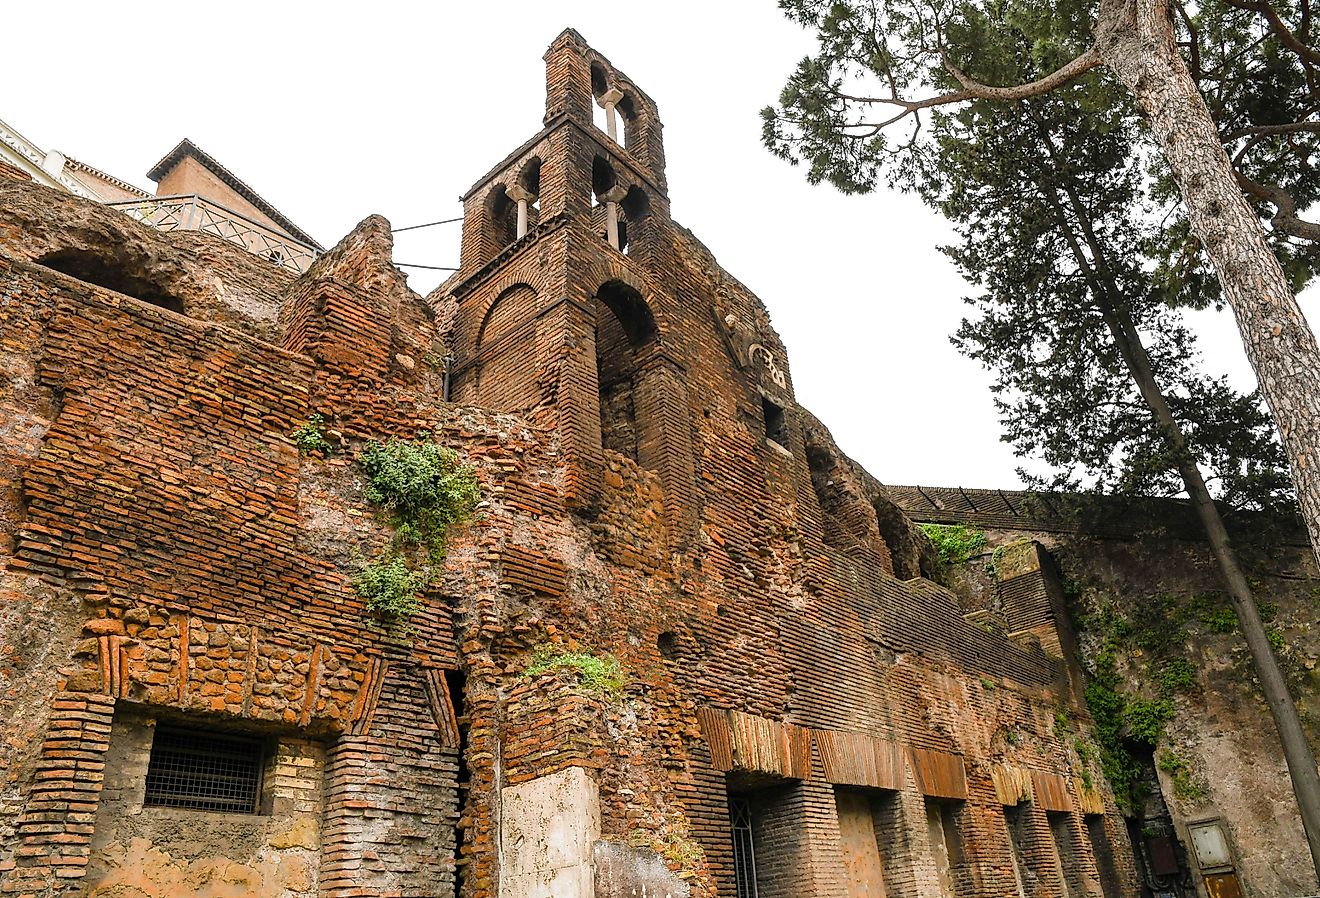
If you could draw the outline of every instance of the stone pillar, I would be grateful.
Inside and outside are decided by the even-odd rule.
[[[621,250],[618,223],[618,203],[622,201],[627,194],[627,189],[624,185],[617,185],[599,196],[606,206],[607,224],[607,242],[617,250]]]
[[[606,115],[606,129],[608,137],[616,143],[620,143],[617,131],[617,104],[623,97],[623,93],[617,88],[610,88],[598,100]]]
[[[528,219],[529,205],[537,198],[531,192],[517,184],[504,188],[509,198],[517,203],[517,229],[516,236],[519,240],[528,233]]]
[[[595,898],[593,849],[600,836],[600,819],[598,787],[583,767],[570,767],[560,772],[502,789],[500,795],[500,893],[501,898]]]

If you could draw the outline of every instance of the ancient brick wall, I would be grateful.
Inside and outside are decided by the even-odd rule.
[[[1167,704],[1169,719],[1162,724],[1158,743],[1144,750],[1151,792],[1140,806],[1125,810],[1153,858],[1167,856],[1178,870],[1160,872],[1155,862],[1144,862],[1144,876],[1156,887],[1206,893],[1187,825],[1209,819],[1223,822],[1236,875],[1246,895],[1307,893],[1315,888],[1300,824],[1273,722],[1259,694],[1247,654],[1212,557],[1185,505],[1176,502],[1087,504],[1074,509],[1068,497],[996,491],[896,487],[892,495],[915,519],[982,527],[988,539],[982,555],[967,564],[970,574],[961,578],[977,604],[1027,633],[1046,627],[1055,640],[1052,650],[1077,659],[1077,692],[1096,677],[1097,665],[1112,664],[1125,700]],[[1306,537],[1288,523],[1245,514],[1233,525],[1255,594],[1309,735],[1316,738],[1320,697],[1313,673],[1320,651],[1310,631],[1319,583]],[[1088,815],[1074,839],[1089,841],[1103,855],[1128,841],[1128,834],[1112,818]],[[1105,896],[1120,894],[1120,885],[1101,876]],[[978,573],[994,556],[997,577]]]
[[[123,843],[97,821],[106,770],[118,769],[115,802],[140,802],[114,753],[150,720],[180,718],[302,743],[324,764],[314,888],[324,895],[495,896],[501,883],[502,791],[583,769],[598,795],[602,894],[622,894],[636,881],[688,896],[733,895],[736,872],[729,796],[747,799],[762,893],[851,898],[835,787],[867,790],[885,883],[931,898],[1018,894],[1005,807],[1019,807],[1038,835],[1055,812],[1077,836],[1070,868],[1026,852],[1036,898],[1113,883],[1132,895],[1131,854],[1117,841],[1100,866],[1082,818],[1117,820],[1112,797],[1095,788],[1057,708],[1083,733],[1090,726],[1060,659],[972,615],[931,579],[931,546],[794,398],[790,365],[761,303],[670,217],[656,104],[569,31],[549,50],[546,127],[476,184],[466,199],[461,271],[423,304],[392,265],[388,222],[370,217],[294,282],[195,238],[167,239],[97,206],[8,185],[0,242],[3,520],[10,530],[0,584],[6,730],[0,746],[0,880],[11,893],[77,893]],[[424,434],[452,446],[476,469],[483,495],[475,520],[453,533],[444,571],[405,635],[367,615],[350,580],[390,535],[364,500],[355,454],[367,440]],[[594,689],[567,666],[528,671],[545,654],[617,659],[621,683]],[[289,435],[313,414],[322,415],[332,451],[300,458]],[[591,125],[590,103],[618,91],[625,147]],[[121,279],[96,287],[87,259],[58,272],[37,262],[71,249],[104,260]],[[509,198],[536,187],[526,236],[509,230]],[[270,895],[310,891],[292,870],[260,880]],[[453,352],[452,404],[442,401],[438,360]],[[276,855],[236,847],[229,860],[248,868]],[[611,203],[628,239],[605,239]]]

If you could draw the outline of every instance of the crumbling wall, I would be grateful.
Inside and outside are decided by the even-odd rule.
[[[1077,692],[1111,711],[1113,736],[1091,735],[1097,755],[1114,750],[1110,763],[1137,796],[1122,807],[1152,859],[1166,857],[1177,872],[1157,872],[1158,859],[1145,864],[1144,875],[1153,886],[1206,894],[1187,824],[1204,820],[1221,820],[1229,839],[1235,876],[1248,895],[1303,894],[1314,890],[1315,883],[1278,738],[1209,549],[1180,503],[1105,503],[1080,519],[1065,497],[899,487],[895,497],[918,518],[985,528],[986,546],[958,582],[974,585],[968,600],[1030,634],[1053,634],[1056,641],[1048,649],[1079,661],[1070,667]],[[1312,628],[1320,583],[1309,547],[1282,522],[1248,517],[1238,522],[1236,533],[1257,601],[1309,736],[1320,743],[1320,685],[1315,672],[1320,653]],[[1126,841],[1124,832],[1096,835],[1098,823],[1087,820],[1092,842],[1109,852]],[[1102,880],[1106,895],[1118,894],[1118,885]]]
[[[196,231],[160,232],[117,210],[40,185],[0,180],[0,255],[23,261],[72,260],[74,271],[95,270],[94,284],[109,273],[119,285],[128,284],[133,295],[165,297],[178,303],[183,313],[194,319],[224,325],[268,341],[279,339],[275,321],[282,295],[295,278],[290,272],[218,237]]]

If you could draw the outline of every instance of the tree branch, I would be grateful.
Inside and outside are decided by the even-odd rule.
[[[979,99],[1001,101],[1016,101],[1044,94],[1061,86],[1092,69],[1102,65],[1103,59],[1093,46],[1055,71],[1035,81],[1020,85],[1009,87],[986,85],[972,79],[963,72],[942,52],[942,61],[945,68],[964,89],[958,93],[968,94],[961,99]]]
[[[1239,171],[1235,170],[1236,179],[1244,191],[1254,199],[1266,202],[1274,206],[1276,211],[1270,221],[1272,228],[1276,231],[1314,242],[1320,242],[1320,224],[1305,221],[1296,215],[1296,203],[1291,194],[1277,186],[1255,182]]]
[[[1320,133],[1320,122],[1300,121],[1281,124],[1245,127],[1222,135],[1222,140],[1230,141],[1250,136],[1267,136],[1290,133],[1305,132]]]
[[[1282,45],[1295,53],[1299,58],[1312,65],[1320,65],[1320,53],[1310,47],[1295,34],[1282,19],[1267,0],[1225,0],[1229,5],[1242,10],[1255,12],[1264,17],[1270,28]]]

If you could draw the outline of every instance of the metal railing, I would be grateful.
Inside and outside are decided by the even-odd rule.
[[[220,237],[295,273],[303,273],[318,256],[317,250],[240,213],[195,195],[174,195],[137,200],[111,202],[106,204],[144,223],[164,231],[197,230]]]

